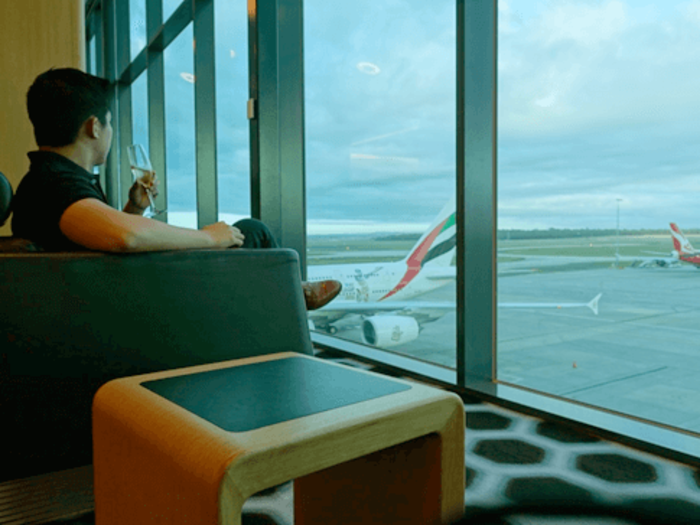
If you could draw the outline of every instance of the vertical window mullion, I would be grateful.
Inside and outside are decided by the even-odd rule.
[[[117,82],[117,71],[116,42],[117,38],[116,25],[116,0],[104,0],[102,5],[103,15],[103,51],[101,55],[103,59],[103,67],[98,66],[101,76],[112,82],[113,90],[113,97],[112,113],[114,133],[113,138],[113,143],[120,144],[121,123],[119,116],[119,96]],[[109,204],[117,208],[120,208],[119,179],[119,152],[112,152],[109,156],[105,168],[105,191]]]
[[[199,228],[218,221],[216,142],[215,62],[215,33],[213,0],[195,0],[194,13],[194,30],[195,52],[194,56],[196,144],[197,186],[197,215]]]
[[[119,170],[120,194],[121,199],[118,204],[118,209],[122,209],[129,198],[129,190],[132,184],[132,179],[131,170],[127,168],[129,164],[127,149],[132,142],[132,111],[131,89],[129,85],[119,81],[117,89],[117,94],[119,101],[119,137],[118,141],[119,145],[118,160],[122,169]]]
[[[496,376],[495,345],[495,249],[496,215],[495,191],[496,185],[496,75],[497,0],[457,0],[457,31],[458,36],[457,65],[457,227],[458,231],[457,270],[457,362],[458,384],[465,387],[469,381],[492,383]],[[465,255],[469,246],[469,258]]]
[[[119,196],[118,209],[122,209],[128,199],[128,195],[132,180],[131,169],[124,169],[129,163],[127,149],[132,142],[132,114],[131,91],[130,86],[120,78],[130,63],[129,1],[115,2],[116,26],[116,34],[121,36],[117,39],[116,48],[116,54],[117,74],[120,80],[117,85],[119,132],[118,136],[119,152],[118,158],[119,166]]]
[[[279,143],[281,162],[278,174],[280,178],[279,190],[281,194],[280,202],[283,246],[294,249],[299,253],[302,276],[306,278],[306,228],[304,126],[303,0],[278,0],[278,54],[279,85],[285,88],[278,90],[279,98]]]
[[[165,95],[163,50],[158,48],[154,44],[155,36],[162,28],[162,0],[147,0],[147,62],[149,122],[149,154],[152,165],[160,180],[159,193],[155,200],[157,209],[166,209],[167,179],[164,175],[166,167],[165,142]],[[167,211],[156,216],[155,219],[167,222]]]
[[[257,9],[258,11],[258,0],[247,0],[248,18],[249,99],[248,104],[250,154],[250,205],[251,217],[260,219],[261,184],[260,175],[260,128],[259,105],[259,54]],[[249,110],[253,110],[252,116]]]
[[[256,41],[254,46],[257,62],[250,74],[257,74],[255,84],[257,88],[256,113],[258,132],[257,166],[253,162],[251,169],[259,168],[259,182],[255,178],[258,174],[253,173],[251,184],[253,193],[259,191],[259,203],[260,217],[270,228],[282,246],[295,249],[299,254],[302,272],[305,276],[305,202],[303,136],[303,50],[302,0],[256,0],[250,2],[254,10],[250,13],[256,22]],[[256,205],[254,201],[251,210],[256,211]]]
[[[280,210],[279,175],[280,156],[279,145],[278,74],[278,61],[277,0],[255,0],[255,13],[257,42],[256,47],[257,98],[255,105],[255,115],[258,131],[258,149],[257,153],[259,173],[258,202],[252,209],[259,209],[259,218],[265,222],[279,240],[282,230]]]

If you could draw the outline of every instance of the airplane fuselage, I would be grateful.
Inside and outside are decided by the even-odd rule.
[[[680,260],[693,264],[697,266],[700,266],[700,254],[682,254],[679,256]]]
[[[333,302],[371,302],[405,300],[429,292],[444,285],[451,280],[435,280],[429,279],[431,267],[427,266],[422,268],[414,277],[404,261],[384,263],[369,263],[326,265],[309,266],[307,279],[311,282],[332,279],[340,281],[343,286],[341,293]]]

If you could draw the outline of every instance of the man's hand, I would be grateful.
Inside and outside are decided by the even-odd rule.
[[[237,247],[241,247],[244,241],[244,236],[239,229],[228,224],[222,221],[201,228],[201,231],[207,232],[211,237],[217,247],[225,248],[234,246]]]
[[[150,206],[146,188],[150,188],[154,199],[158,194],[158,190],[157,188],[160,182],[157,178],[155,172],[148,172],[142,177],[136,180],[129,191],[129,202],[131,205],[131,209],[142,215],[144,210]],[[130,212],[126,207],[124,211]]]

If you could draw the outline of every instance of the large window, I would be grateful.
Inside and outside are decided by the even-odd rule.
[[[115,134],[115,144],[106,169],[111,172],[106,185],[111,204],[121,208],[132,176],[125,170],[126,160],[124,150],[129,143],[144,144],[162,184],[156,207],[168,210],[157,218],[175,225],[196,228],[221,220],[231,223],[250,214],[250,136],[248,116],[248,15],[246,1],[211,0],[197,3],[174,0],[164,0],[160,6],[155,2],[143,0],[105,4],[100,0],[88,2],[88,55],[91,71],[99,72],[102,55],[106,58],[104,75],[115,80],[115,127],[124,132]],[[106,45],[101,47],[102,28],[106,28]],[[127,31],[128,39],[116,38]]]
[[[630,0],[439,1],[395,0],[248,2],[241,0],[87,0],[87,48],[89,69],[115,82],[115,143],[103,174],[110,203],[120,205],[132,176],[123,170],[125,146],[134,141],[146,145],[162,183],[158,206],[169,211],[156,219],[191,227],[253,215],[265,219],[285,246],[298,249],[309,280],[335,278],[344,282],[341,296],[309,318],[315,343],[362,355],[506,399],[645,439],[652,434],[667,446],[688,452],[698,443],[682,437],[700,431],[700,371],[693,244],[700,245],[693,209],[700,159],[698,152],[700,13],[696,2],[649,0],[641,5]]]
[[[315,330],[455,368],[455,157],[456,104],[455,81],[456,22],[454,1],[428,2],[409,0],[388,3],[369,0],[341,3],[309,0],[305,1],[305,108],[308,257],[308,279],[336,278],[344,284],[341,296],[323,309],[309,315]]]
[[[699,290],[695,265],[679,261],[669,223],[674,222],[689,232],[697,232],[696,198],[700,160],[697,154],[700,70],[695,66],[700,55],[700,10],[693,2],[665,1],[523,2],[499,1],[499,76],[498,295],[499,301],[532,303],[530,308],[498,308],[498,379],[509,383],[693,431],[700,431],[700,341],[696,297]]]

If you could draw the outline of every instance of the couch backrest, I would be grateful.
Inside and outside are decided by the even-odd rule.
[[[237,250],[182,251],[121,255],[89,253],[85,254],[0,254],[0,353],[2,357],[0,416],[6,428],[14,428],[11,434],[17,455],[26,457],[25,465],[47,463],[36,468],[67,468],[90,462],[90,410],[92,395],[103,382],[118,377],[284,351],[312,354],[297,253],[289,249],[257,250]],[[51,446],[47,450],[47,436],[51,435]],[[23,472],[22,476],[43,471]]]
[[[106,376],[141,373],[249,356],[285,351],[312,353],[296,253],[291,250],[200,250],[121,255],[65,253],[0,255],[0,332],[13,339],[11,362],[27,362],[26,373],[50,373],[68,358],[72,366],[60,373],[76,376],[102,374]]]

